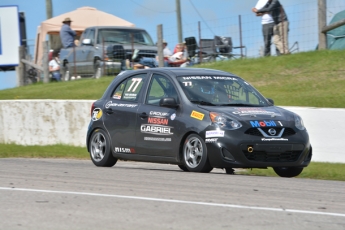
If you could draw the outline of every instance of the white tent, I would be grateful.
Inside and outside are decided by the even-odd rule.
[[[65,18],[69,17],[72,21],[71,25],[71,29],[76,31],[80,35],[87,27],[96,26],[123,26],[134,27],[134,24],[125,20],[110,14],[100,11],[95,8],[89,7],[81,7],[74,11],[69,12],[47,20],[42,22],[40,26],[38,27],[35,46],[35,55],[34,60],[36,64],[41,65],[42,63],[43,52],[42,41],[46,41],[47,35],[59,35],[60,30],[63,23],[62,22]]]

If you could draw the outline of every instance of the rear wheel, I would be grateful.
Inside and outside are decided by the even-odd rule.
[[[106,132],[101,129],[98,129],[93,132],[89,142],[89,146],[90,156],[92,161],[96,166],[107,167],[111,167],[116,164],[117,160],[112,154],[111,150],[110,141],[108,136]]]
[[[210,164],[208,160],[207,151],[206,145],[201,137],[195,134],[190,134],[186,139],[183,148],[183,158],[184,166],[191,172],[201,172],[206,173],[210,172],[213,168]]]
[[[299,175],[303,170],[303,168],[295,167],[275,167],[273,168],[275,172],[275,173],[281,177],[295,177]]]

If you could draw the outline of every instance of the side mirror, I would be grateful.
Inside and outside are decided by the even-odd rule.
[[[82,44],[85,45],[91,45],[91,39],[83,39]]]
[[[168,97],[166,98],[162,98],[159,102],[159,106],[164,107],[173,108],[177,108],[179,106],[176,101],[175,98]]]
[[[270,98],[267,98],[268,101],[273,105],[274,105],[274,100]]]

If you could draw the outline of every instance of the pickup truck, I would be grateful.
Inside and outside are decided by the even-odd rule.
[[[69,81],[72,75],[84,77],[90,77],[99,78],[104,75],[114,75],[126,68],[126,62],[137,63],[141,57],[146,57],[155,58],[157,54],[157,46],[153,43],[152,39],[146,30],[134,27],[100,26],[93,26],[85,29],[80,38],[80,43],[77,47],[62,48],[60,51],[60,68],[62,71],[62,80]]]

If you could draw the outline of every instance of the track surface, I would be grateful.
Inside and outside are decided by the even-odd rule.
[[[281,229],[345,229],[345,182],[289,178],[233,175],[228,175],[217,169],[208,174],[182,172],[176,165],[169,165],[119,161],[113,168],[97,168],[89,160],[35,159],[8,159],[0,159],[0,229],[151,229]]]

